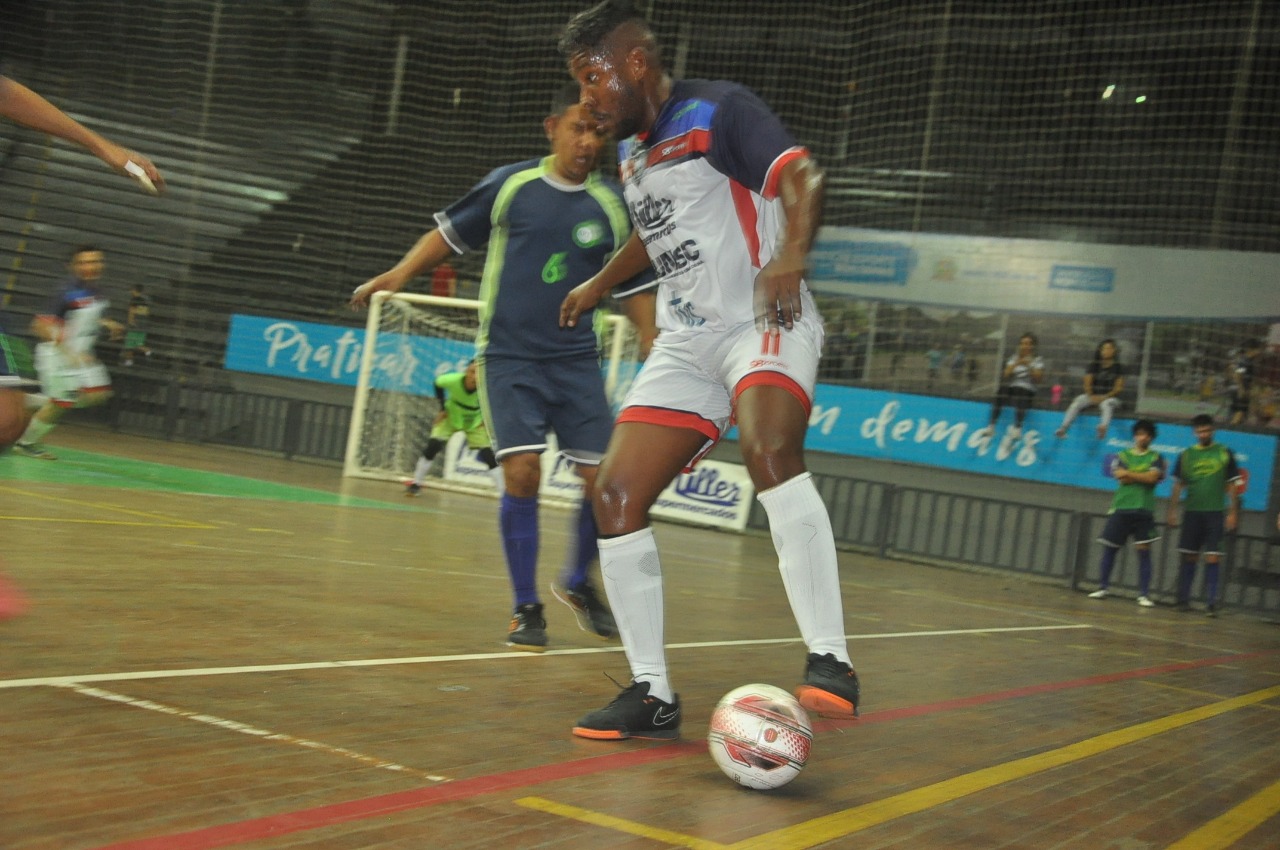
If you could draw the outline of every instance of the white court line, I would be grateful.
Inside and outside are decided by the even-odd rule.
[[[461,661],[526,659],[555,656],[610,653],[622,652],[622,646],[552,650],[539,653],[514,652],[509,650],[503,652],[336,661],[305,662],[285,664],[203,668],[193,668],[61,676],[0,680],[0,689],[42,686],[63,686],[94,682],[128,681],[151,679],[360,667],[456,662]],[[1066,624],[1062,625],[1029,626],[846,635],[846,640],[871,640],[1066,630],[1095,628],[1087,624]],[[799,637],[784,638],[667,644],[667,649],[691,649],[801,643]]]
[[[213,715],[183,709],[148,700],[139,699],[101,689],[70,684],[58,686],[73,690],[83,695],[183,718],[268,741],[276,741],[354,760],[366,765],[395,772],[410,774],[435,782],[448,782],[451,778],[433,774],[347,749],[264,729]]]

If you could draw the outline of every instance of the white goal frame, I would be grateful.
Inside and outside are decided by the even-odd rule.
[[[343,476],[388,481],[403,481],[412,471],[365,466],[361,461],[363,434],[369,410],[369,400],[382,318],[388,301],[394,300],[418,307],[436,307],[480,311],[482,301],[420,294],[379,292],[371,298],[365,329],[360,364],[343,465]],[[602,354],[605,364],[605,393],[616,408],[634,377],[634,359],[635,335],[631,322],[623,316],[607,314]],[[544,456],[543,496],[556,500],[569,500],[577,497],[571,492],[577,480],[566,481],[566,475],[557,472],[553,439],[549,439],[552,445]],[[428,476],[426,485],[440,489],[496,495],[489,481],[480,486]]]

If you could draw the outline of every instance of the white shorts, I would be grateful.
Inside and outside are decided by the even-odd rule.
[[[104,392],[111,389],[111,378],[105,367],[90,355],[85,355],[82,362],[72,362],[56,344],[43,343],[36,345],[33,360],[43,393],[59,406],[66,407],[74,406],[84,392]]]
[[[743,324],[722,332],[686,329],[661,332],[628,395],[617,420],[690,428],[704,434],[708,440],[689,465],[704,456],[732,424],[737,397],[748,387],[764,384],[782,387],[792,393],[809,411],[812,403],[824,334],[822,321],[808,312],[792,328],[761,334],[753,324]]]

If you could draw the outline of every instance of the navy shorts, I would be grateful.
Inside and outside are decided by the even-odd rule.
[[[1160,538],[1156,532],[1154,516],[1151,511],[1143,509],[1136,510],[1118,510],[1110,514],[1103,531],[1098,541],[1104,545],[1114,548],[1121,548],[1131,536],[1136,543],[1150,543]]]
[[[1220,511],[1185,511],[1178,542],[1179,552],[1187,553],[1222,554],[1221,543],[1224,532],[1224,514]]]
[[[606,449],[612,432],[613,414],[605,394],[603,377],[596,356],[541,361],[501,357],[486,357],[480,362],[479,377],[483,411],[496,456],[500,459],[508,455],[526,452],[540,453],[547,450],[547,435],[554,432],[559,451],[572,461],[589,465],[598,464]]]

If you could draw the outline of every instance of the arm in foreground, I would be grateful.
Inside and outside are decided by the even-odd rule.
[[[642,273],[651,266],[649,258],[637,231],[633,231],[626,243],[614,255],[598,273],[570,291],[562,303],[560,310],[560,327],[574,327],[582,313],[594,308],[608,291]]]
[[[758,328],[762,331],[782,326],[790,329],[801,315],[801,289],[808,253],[819,224],[824,180],[822,173],[807,155],[793,159],[784,164],[779,176],[779,196],[782,201],[785,223],[772,257],[757,275],[754,290],[754,311]]]
[[[126,175],[125,165],[131,161],[142,169],[158,191],[163,191],[165,183],[157,168],[144,156],[115,143],[84,126],[35,92],[7,77],[0,76],[0,114],[33,129],[53,135],[86,148],[119,174]]]

